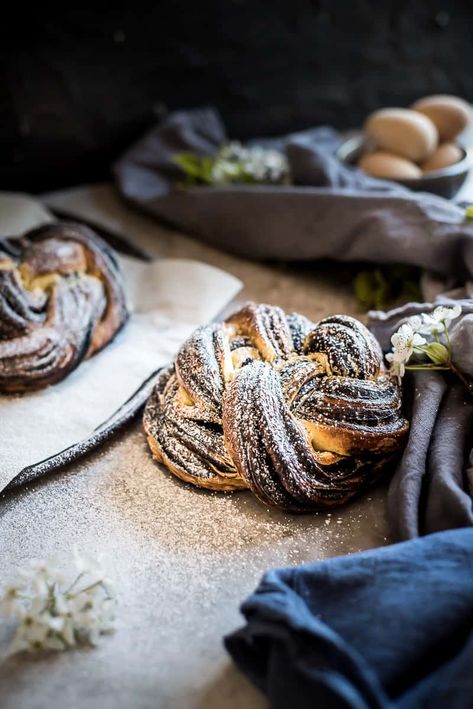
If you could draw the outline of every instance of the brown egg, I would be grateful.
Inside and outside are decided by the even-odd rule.
[[[368,138],[375,143],[377,147],[405,158],[414,162],[420,162],[424,160],[435,150],[438,140],[437,130],[431,120],[419,112],[407,109],[386,108],[376,111],[368,117],[365,126],[365,131]]]
[[[462,158],[463,154],[459,146],[454,143],[448,142],[439,145],[433,154],[424,162],[420,166],[423,173],[434,171],[455,164]]]
[[[464,100],[454,96],[446,95],[433,95],[421,99],[415,102],[411,107],[413,110],[417,111],[430,118],[437,128],[440,141],[450,141],[465,129],[471,118],[471,109],[469,104]]]
[[[399,156],[383,151],[375,151],[377,152],[367,153],[362,156],[358,162],[358,167],[371,176],[379,178],[396,180],[413,179],[417,179],[421,177],[422,173],[419,167],[414,163]]]

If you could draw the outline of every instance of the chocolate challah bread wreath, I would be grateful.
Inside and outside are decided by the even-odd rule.
[[[90,228],[74,223],[52,223],[28,232],[22,237],[0,240],[0,392],[19,393],[37,389],[57,382],[65,377],[83,361],[96,353],[109,343],[127,320],[128,314],[121,272],[113,251]]]
[[[316,325],[300,314],[287,315],[278,307],[250,303],[223,322],[199,328],[181,347],[173,366],[161,372],[144,411],[144,426],[152,453],[177,476],[198,486],[215,490],[231,490],[248,487],[265,503],[290,511],[306,511],[337,506],[344,503],[370,484],[402,447],[408,431],[408,423],[401,413],[401,394],[397,382],[385,372],[380,346],[366,327],[352,317],[337,315],[321,320]]]

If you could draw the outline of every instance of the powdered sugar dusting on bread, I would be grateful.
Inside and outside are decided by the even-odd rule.
[[[247,486],[265,503],[293,511],[331,507],[345,502],[371,482],[402,445],[408,429],[407,421],[401,416],[400,388],[385,373],[379,344],[362,324],[349,316],[333,316],[314,324],[298,314],[285,315],[281,309],[266,305],[248,304],[225,322],[199,330],[183,346],[177,358],[177,365],[157,387],[145,410],[144,423],[154,454],[176,475],[197,485],[214,489],[229,489]]]

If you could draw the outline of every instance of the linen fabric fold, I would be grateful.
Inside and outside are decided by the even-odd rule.
[[[473,395],[453,376],[443,376],[439,372],[416,371],[406,376],[405,387],[410,402],[408,414],[411,424],[408,442],[390,484],[388,495],[388,511],[390,527],[395,539],[402,540],[413,538],[419,535],[453,528],[473,526]],[[370,327],[385,350],[389,349],[391,335],[411,316],[430,311],[439,303],[447,305],[461,304],[463,315],[452,328],[450,337],[454,364],[464,375],[473,379],[473,299],[454,300],[440,296],[435,303],[409,304],[385,313],[374,312],[370,314]]]
[[[429,535],[422,538],[350,556],[335,558],[319,563],[267,572],[256,591],[243,603],[242,610],[247,625],[225,638],[225,645],[236,664],[267,696],[273,709],[293,708],[368,709],[428,707],[432,709],[448,706],[460,709],[471,706],[473,689],[473,529],[462,529]]]
[[[113,167],[119,192],[130,202],[142,210],[181,229],[195,234],[211,245],[250,258],[294,260],[329,258],[345,261],[403,262],[438,271],[442,275],[464,281],[473,276],[473,224],[464,220],[464,210],[447,200],[427,193],[414,193],[392,182],[377,180],[342,164],[333,153],[340,140],[337,132],[325,127],[290,134],[281,138],[255,140],[250,143],[285,151],[293,178],[292,185],[258,185],[200,186],[184,189],[177,187],[184,177],[174,158],[177,153],[189,151],[201,155],[213,154],[228,138],[219,115],[211,108],[172,113],[127,151]]]

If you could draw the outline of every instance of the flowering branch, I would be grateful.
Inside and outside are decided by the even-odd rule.
[[[461,307],[457,305],[451,308],[443,306],[439,306],[430,314],[423,313],[408,319],[391,337],[392,351],[385,356],[390,365],[390,371],[401,380],[407,370],[431,370],[442,371],[449,370],[454,372],[473,394],[473,383],[455,367],[452,361],[452,351],[449,333],[450,323],[461,315]]]
[[[54,650],[59,651],[82,645],[96,645],[100,635],[114,631],[114,620],[115,602],[111,585],[96,561],[84,559],[74,552],[74,575],[72,581],[51,563],[34,560],[24,569],[20,571],[18,579],[4,589],[0,602],[0,612],[13,617],[17,622],[16,630],[10,648],[10,654],[25,651]]]
[[[181,186],[185,187],[200,185],[254,184],[260,183],[277,184],[286,184],[290,182],[288,162],[285,155],[275,150],[271,150],[258,147],[245,147],[237,142],[232,142],[222,146],[213,156],[203,156],[189,152],[174,154],[174,160],[186,176],[186,180]]]

